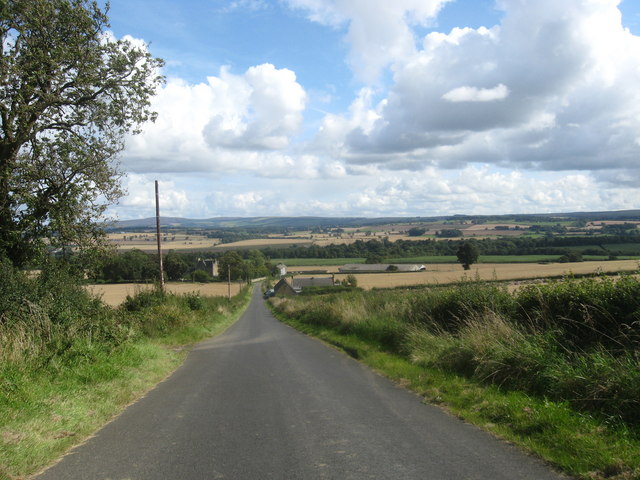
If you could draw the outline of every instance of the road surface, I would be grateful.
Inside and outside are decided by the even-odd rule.
[[[400,388],[343,354],[278,322],[270,314],[256,289],[252,302],[242,318],[223,334],[196,346],[180,369],[91,438],[36,478],[40,480],[80,480],[330,479],[511,480],[557,480],[561,478],[541,462],[432,406],[423,404],[418,396]]]

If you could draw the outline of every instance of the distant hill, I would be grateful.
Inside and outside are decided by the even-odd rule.
[[[504,222],[511,220],[522,222],[548,221],[553,219],[562,220],[569,220],[602,221],[606,220],[629,221],[640,221],[640,210],[626,210],[622,211],[582,212],[532,214],[512,214],[487,216],[479,215],[459,215],[428,217],[383,217],[377,218],[355,217],[316,217],[312,216],[292,217],[218,217],[206,219],[193,219],[174,217],[161,217],[161,224],[162,228],[227,229],[274,229],[278,228],[301,229],[309,229],[315,227],[362,227],[398,223],[411,223],[449,221],[469,221]],[[156,222],[155,217],[150,218],[118,221],[107,230],[127,230],[155,228]]]

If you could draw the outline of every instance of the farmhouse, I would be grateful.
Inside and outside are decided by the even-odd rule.
[[[399,272],[418,272],[426,270],[425,265],[413,264],[347,264],[342,267],[339,267],[339,272],[344,273],[376,273]]]
[[[285,264],[281,263],[280,263],[275,267],[278,269],[280,277],[282,278],[282,277],[286,276],[287,272],[287,267]]]
[[[295,291],[292,286],[286,278],[281,278],[276,284],[273,288],[275,296],[297,295],[295,294],[299,293]]]
[[[309,277],[305,278],[301,277],[297,277],[293,278],[293,286],[294,290],[301,290],[307,287],[331,287],[335,285],[335,281],[333,277]]]
[[[218,276],[218,264],[216,259],[206,259],[198,258],[197,261],[196,270],[203,270],[208,273],[212,276]]]

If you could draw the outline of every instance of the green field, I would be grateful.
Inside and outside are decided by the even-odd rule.
[[[270,260],[272,264],[282,263],[290,267],[301,266],[331,266],[349,264],[361,264],[365,263],[366,258],[292,258],[288,259],[279,258]],[[527,263],[554,262],[558,261],[560,255],[480,255],[478,263]],[[402,257],[393,257],[384,259],[382,263],[413,264],[429,264],[458,263],[457,257],[452,255],[446,256],[434,256]],[[585,261],[606,261],[610,257],[604,255],[586,255],[583,257]],[[628,255],[630,256],[619,256],[618,260],[627,260],[640,259],[640,256]]]
[[[286,259],[279,258],[270,260],[272,264],[282,263],[288,266],[329,266],[349,264],[360,264],[365,263],[366,258],[328,258],[324,259],[316,258],[288,258]]]

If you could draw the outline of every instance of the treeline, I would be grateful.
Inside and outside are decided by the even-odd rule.
[[[268,260],[263,253],[257,250],[251,250],[239,252],[229,251],[217,257],[209,256],[201,252],[177,252],[172,250],[163,255],[163,270],[165,280],[174,281],[186,280],[200,282],[208,282],[217,279],[226,281],[230,276],[232,280],[248,280],[267,276],[274,273],[275,268]],[[100,259],[89,273],[90,279],[95,282],[117,283],[122,282],[154,282],[159,280],[159,263],[157,254],[149,254],[137,249],[133,249],[125,252],[112,254]],[[219,275],[214,276],[214,261]]]
[[[569,249],[573,250],[577,247],[585,247],[578,252],[585,255],[617,256],[622,255],[640,255],[640,235],[608,235],[595,238],[590,236],[571,236],[567,237],[547,236],[538,238],[521,236],[522,237],[471,240],[475,243],[481,255],[566,255]],[[268,258],[368,258],[373,257],[388,258],[428,256],[449,256],[454,255],[462,242],[470,240],[438,240],[433,239],[415,240],[397,240],[393,242],[385,238],[381,240],[374,239],[366,241],[358,240],[350,244],[334,244],[326,246],[292,246],[284,248],[272,247],[260,249]],[[631,245],[636,244],[637,248],[616,249],[614,245]]]

